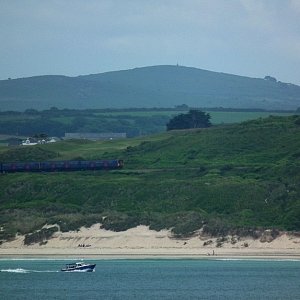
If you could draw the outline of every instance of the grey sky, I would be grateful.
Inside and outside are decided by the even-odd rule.
[[[0,0],[0,79],[14,78],[48,74],[59,74],[73,76],[152,65],[175,64],[253,77],[275,76],[278,80],[300,84],[300,0]]]

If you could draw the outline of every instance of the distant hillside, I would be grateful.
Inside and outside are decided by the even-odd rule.
[[[24,110],[31,108],[40,110],[52,107],[81,109],[90,108],[118,108],[141,107],[172,107],[176,105],[186,104],[192,107],[208,107],[255,108],[293,110],[300,107],[300,87],[292,84],[282,83],[271,77],[264,79],[252,78],[215,72],[180,66],[153,66],[128,70],[74,77],[58,76],[40,76],[27,78],[4,80],[0,81],[0,104],[1,110]]]

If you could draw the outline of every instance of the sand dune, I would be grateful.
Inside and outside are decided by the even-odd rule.
[[[24,236],[17,236],[15,240],[3,243],[0,247],[0,257],[13,256],[11,257],[29,256],[36,257],[40,256],[71,257],[95,257],[99,258],[114,257],[120,258],[125,257],[202,257],[271,257],[300,259],[300,237],[287,234],[283,232],[274,240],[261,241],[250,238],[227,237],[223,239],[211,238],[202,236],[201,232],[197,233],[192,237],[187,239],[177,239],[173,237],[170,231],[164,230],[158,232],[151,230],[146,226],[140,226],[121,232],[116,232],[100,229],[100,224],[96,224],[89,228],[82,228],[78,231],[62,232],[56,232],[50,240],[44,245],[35,244],[28,246],[24,246]]]

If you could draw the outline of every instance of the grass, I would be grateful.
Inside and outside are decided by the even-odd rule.
[[[104,141],[73,140],[63,141],[56,143],[44,145],[41,147],[60,153],[60,159],[73,159],[80,156],[86,159],[101,159],[104,155],[109,158],[110,154],[116,151],[120,151],[124,150],[128,147],[134,147],[140,144],[145,141],[158,141],[166,138],[164,134],[158,134],[153,136],[145,137],[141,137],[128,139],[124,139]]]
[[[271,115],[278,116],[288,116],[293,115],[293,113],[277,112],[270,112],[264,111],[260,112],[258,111],[254,112],[248,111],[250,112],[244,111],[239,112],[237,111],[232,112],[222,111],[214,111],[204,110],[211,115],[211,122],[215,125],[220,124],[239,123],[244,121],[257,119],[260,118],[266,118]],[[186,113],[188,111],[176,111],[172,110],[168,111],[127,111],[105,112],[100,112],[93,114],[100,117],[103,116],[115,116],[113,117],[122,116],[146,117],[159,116],[157,115],[163,116],[167,116],[170,118],[174,117],[174,116],[182,113]]]
[[[128,111],[102,112],[98,112],[94,114],[97,116],[115,116],[113,117],[120,116],[129,116],[142,117],[161,116],[166,116],[171,117],[178,114],[187,112],[186,110],[182,111],[178,111],[170,110],[171,111],[165,110],[161,111],[157,110],[152,110],[154,111],[149,110],[145,111],[132,111],[126,110]]]
[[[288,116],[293,115],[292,113],[276,112],[223,112],[211,111],[207,111],[211,116],[211,118],[212,124],[216,124],[215,125],[219,124],[238,123],[250,120],[254,120],[260,118],[266,118],[270,116],[270,115],[277,116]]]

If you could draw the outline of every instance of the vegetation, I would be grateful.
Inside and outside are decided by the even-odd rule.
[[[209,114],[201,111],[199,110],[191,110],[186,114],[180,114],[172,118],[167,124],[167,130],[185,129],[200,128],[204,128],[209,127],[211,126],[210,119],[211,118]]]
[[[178,115],[188,111],[187,106],[181,105],[180,107],[164,109],[151,108],[153,109],[103,110],[96,109],[90,110],[76,110],[64,109],[60,110],[53,107],[48,110],[40,111],[28,109],[24,112],[18,112],[12,111],[4,112],[0,112],[0,133],[5,136],[1,139],[4,141],[10,139],[8,135],[20,137],[27,137],[34,136],[38,137],[53,136],[60,137],[64,136],[65,132],[96,132],[100,133],[107,132],[124,132],[130,137],[143,136],[166,131],[166,125],[170,120]],[[223,109],[219,108],[211,111],[206,111],[206,115],[211,115],[211,121],[214,125],[225,123],[234,123],[261,117],[268,117],[270,114],[275,115],[291,115],[291,112],[269,112],[261,110],[252,111],[246,110]]]
[[[58,227],[57,226],[53,226],[48,228],[43,228],[40,230],[34,232],[34,233],[25,235],[24,244],[27,245],[33,244],[36,243],[43,244],[47,243],[47,241],[54,233],[58,231]]]
[[[0,113],[0,119],[1,133],[5,134],[27,136],[38,136],[42,135],[62,137],[67,132],[96,132],[100,133],[107,132],[124,132],[130,137],[141,135],[145,135],[165,131],[165,126],[169,118],[168,114],[160,114],[155,112],[146,114],[136,115],[129,112],[121,114],[117,114],[109,111],[102,112],[98,110],[65,110],[51,109],[39,112],[32,110],[28,110],[23,113],[17,112],[6,112]]]
[[[273,116],[266,119],[259,119],[232,125],[223,125],[202,129],[170,131],[166,133],[143,138],[102,142],[71,141],[39,146],[46,153],[59,153],[59,159],[69,159],[78,155],[85,159],[96,158],[123,158],[125,163],[125,169],[111,172],[89,171],[66,173],[19,173],[2,175],[0,182],[0,240],[9,239],[17,233],[28,234],[40,230],[46,224],[58,224],[63,231],[72,230],[98,222],[102,223],[103,228],[121,231],[140,224],[148,225],[153,229],[170,228],[175,236],[187,236],[202,228],[207,235],[222,236],[231,233],[256,236],[264,229],[300,231],[300,116],[280,117]],[[31,150],[30,160],[40,156],[42,152]],[[2,151],[1,159],[6,160],[8,156],[6,151]],[[15,155],[23,155],[17,151]]]
[[[14,162],[35,161],[43,161],[59,157],[59,153],[49,150],[44,147],[38,146],[34,147],[16,148],[12,148],[6,151],[0,152],[0,161],[2,162],[6,161],[7,162]]]

